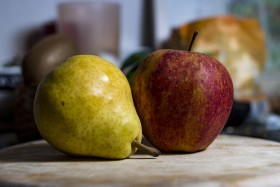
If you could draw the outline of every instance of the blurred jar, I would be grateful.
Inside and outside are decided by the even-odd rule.
[[[119,4],[113,3],[103,3],[99,2],[83,3],[75,3],[63,3],[58,6],[58,23],[59,31],[73,39],[77,46],[80,54],[89,54],[101,56],[115,64],[119,66],[118,61],[119,56],[120,14],[120,8]]]

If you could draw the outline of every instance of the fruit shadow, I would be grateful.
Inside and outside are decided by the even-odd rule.
[[[94,157],[85,157],[68,155],[58,151],[55,149],[50,145],[46,143],[34,144],[31,143],[27,146],[23,146],[27,144],[13,146],[9,148],[3,149],[0,152],[0,163],[7,163],[28,162],[107,162],[120,161],[118,160],[109,159],[105,159]]]
[[[139,150],[138,150],[132,155],[127,159],[155,159],[158,157],[154,157],[150,155],[149,155],[146,153]]]

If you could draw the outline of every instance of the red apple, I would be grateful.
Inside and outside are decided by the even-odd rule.
[[[167,152],[194,152],[206,149],[214,140],[219,134],[223,128],[229,116],[232,107],[233,99],[233,85],[230,75],[224,66],[215,59],[205,54],[187,51],[166,49],[156,51],[149,55],[138,69],[132,81],[132,91],[135,104],[137,111],[142,123],[143,131],[144,135],[151,144],[162,151]]]

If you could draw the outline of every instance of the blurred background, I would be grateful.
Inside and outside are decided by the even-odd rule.
[[[33,120],[32,109],[34,95],[39,81],[50,71],[69,57],[76,54],[93,54],[101,56],[109,60],[122,69],[130,81],[139,63],[152,51],[161,48],[187,49],[193,31],[197,30],[199,33],[192,50],[206,53],[216,58],[227,67],[233,79],[235,90],[235,100],[232,112],[223,133],[243,135],[263,138],[280,141],[280,52],[280,1],[270,0],[158,0],[89,0],[85,1],[77,0],[0,0],[0,7],[0,148],[40,138]]]

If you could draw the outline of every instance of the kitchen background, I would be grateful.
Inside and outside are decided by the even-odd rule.
[[[100,51],[99,55],[112,61],[121,68],[133,54],[149,51],[163,47],[176,48],[184,48],[183,42],[188,39],[182,35],[198,25],[203,28],[213,30],[217,29],[217,35],[213,35],[218,45],[225,47],[220,42],[226,40],[220,36],[227,35],[242,39],[237,46],[241,45],[240,49],[250,54],[258,53],[263,55],[256,60],[257,66],[249,66],[244,62],[231,64],[236,72],[232,75],[236,82],[237,90],[243,93],[244,89],[239,83],[251,74],[250,84],[257,84],[262,96],[260,97],[248,92],[245,99],[236,93],[236,100],[231,117],[223,133],[239,134],[271,139],[279,141],[280,137],[279,103],[280,77],[279,73],[280,63],[280,1],[268,0],[179,0],[91,0],[84,1],[62,0],[0,0],[0,120],[0,148],[14,144],[40,138],[33,123],[31,106],[35,88],[23,83],[22,63],[25,57],[38,42],[51,35],[62,32],[71,36],[79,48],[88,45],[86,53],[93,49],[92,53],[96,53],[97,48],[111,40],[115,41],[110,50]],[[90,3],[115,4],[119,7],[114,17],[112,11],[93,11],[97,15],[84,17],[79,21],[74,11],[70,10],[71,14],[67,14],[67,10],[58,9],[62,4],[73,3],[78,4]],[[90,33],[83,31],[85,39],[78,38],[68,33],[73,30],[61,27],[66,19],[75,19],[79,22],[87,20],[93,24],[93,29],[98,27],[107,28],[93,42],[87,43]],[[213,43],[205,45],[210,48],[201,48],[199,44],[204,41],[202,37],[207,35],[201,31],[201,40],[194,46],[194,50],[206,52],[223,60],[229,54],[218,47],[215,48]],[[224,32],[214,26],[222,20],[232,23],[228,28],[241,28],[235,33],[229,32],[226,28]],[[246,27],[236,18],[252,19],[258,23]],[[251,39],[257,32],[262,34],[257,40]],[[255,45],[246,45],[247,40],[255,41]],[[233,46],[234,41],[225,41]],[[254,49],[258,47],[253,53],[250,49]],[[126,70],[126,74],[132,69]],[[101,20],[107,18],[106,22]],[[237,17],[227,17],[231,15]],[[253,89],[254,93],[258,91]]]

